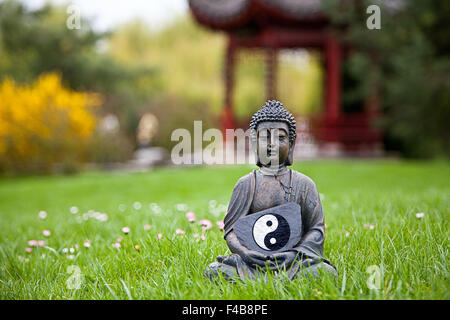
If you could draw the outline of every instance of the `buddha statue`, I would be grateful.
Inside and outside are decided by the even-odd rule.
[[[293,153],[296,137],[296,123],[291,113],[285,109],[279,101],[271,100],[266,102],[264,106],[253,115],[250,125],[251,139],[258,169],[240,178],[234,187],[224,221],[224,238],[232,254],[228,256],[218,256],[216,261],[212,263],[206,268],[204,275],[213,280],[221,274],[225,279],[232,281],[239,279],[243,280],[254,279],[259,276],[267,277],[267,270],[272,270],[274,275],[278,275],[284,270],[290,279],[300,276],[310,275],[317,276],[321,275],[320,268],[333,276],[337,275],[337,271],[323,255],[324,236],[325,232],[324,219],[321,202],[317,188],[314,182],[304,174],[288,168],[293,162]],[[242,243],[237,234],[237,227],[242,219],[271,208],[277,208],[292,201],[300,207],[298,212],[292,212],[301,230],[295,230],[300,234],[298,243],[284,251],[272,252],[263,250],[254,250]],[[276,241],[272,237],[269,241]]]

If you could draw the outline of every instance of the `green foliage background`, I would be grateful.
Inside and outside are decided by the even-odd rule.
[[[94,145],[92,159],[103,162],[120,161],[129,158],[136,145],[135,135],[140,116],[147,111],[153,112],[160,120],[160,128],[153,144],[169,148],[177,142],[170,142],[171,132],[176,128],[192,129],[193,120],[202,120],[204,129],[218,126],[224,98],[223,65],[226,38],[224,34],[210,31],[196,24],[191,16],[182,17],[160,30],[150,29],[145,22],[137,20],[118,26],[113,30],[103,33],[93,30],[89,20],[81,20],[81,30],[69,30],[66,26],[66,7],[47,4],[38,10],[30,10],[18,1],[7,0],[0,3],[0,81],[7,76],[23,82],[30,82],[43,72],[56,70],[61,73],[66,84],[75,89],[101,92],[106,100],[98,115],[113,113],[118,115],[122,129],[117,139],[98,136]],[[449,155],[450,91],[449,25],[450,2],[437,0],[406,2],[406,7],[392,15],[382,7],[382,30],[367,30],[365,9],[371,1],[348,1],[345,10],[339,10],[340,0],[323,1],[323,6],[338,26],[347,25],[341,39],[353,44],[354,53],[342,68],[344,89],[342,99],[344,110],[353,111],[362,107],[362,102],[375,86],[380,92],[383,116],[376,124],[384,128],[386,134],[385,145],[388,150],[397,150],[410,157],[436,157]],[[323,58],[318,52],[308,51],[308,64],[299,67],[296,61],[284,58],[290,53],[282,52],[279,66],[278,94],[285,105],[296,114],[309,114],[320,111],[322,107]],[[254,111],[265,102],[263,53],[242,51],[236,70],[235,110],[239,123],[246,124]],[[116,149],[120,152],[109,152]]]
[[[355,52],[344,66],[343,73],[354,81],[343,90],[343,102],[357,101],[368,95],[373,88],[377,88],[381,97],[383,116],[379,124],[386,132],[385,146],[391,150],[399,150],[405,155],[411,157],[429,158],[450,155],[450,132],[447,127],[450,120],[450,41],[450,29],[448,17],[450,16],[450,2],[439,0],[404,1],[404,6],[398,11],[388,10],[388,2],[379,2],[381,9],[381,30],[369,30],[366,26],[366,20],[369,16],[365,10],[374,1],[348,1],[344,9],[340,9],[342,4],[337,0],[323,1],[324,8],[332,18],[336,26],[347,26],[342,36],[343,41],[352,44]]]

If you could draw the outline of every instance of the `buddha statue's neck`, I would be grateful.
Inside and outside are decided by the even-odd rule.
[[[286,166],[283,166],[279,168],[274,168],[261,166],[259,170],[263,175],[274,176],[282,175],[288,171],[286,170],[288,170]]]

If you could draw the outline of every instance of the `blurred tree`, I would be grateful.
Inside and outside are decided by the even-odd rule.
[[[61,78],[56,74],[43,74],[32,85],[19,85],[12,80],[6,79],[0,84],[0,171],[32,171],[47,172],[53,170],[56,163],[71,169],[76,168],[77,162],[84,160],[88,146],[96,125],[96,118],[92,109],[100,104],[100,97],[92,93],[77,92],[63,87],[61,83]]]
[[[170,140],[171,131],[177,127],[192,128],[194,120],[202,120],[204,129],[219,126],[218,120],[224,106],[224,91],[223,72],[226,38],[224,34],[210,31],[195,23],[191,18],[186,16],[179,19],[160,31],[152,31],[145,22],[136,20],[118,27],[111,36],[108,45],[108,52],[119,61],[138,68],[145,67],[154,69],[153,77],[136,84],[147,89],[151,97],[147,109],[158,116],[161,125],[155,143],[169,147],[174,144]],[[320,104],[321,75],[318,58],[313,54],[309,54],[309,62],[298,68],[298,62],[294,59],[284,59],[280,65],[281,78],[279,91],[284,100],[289,102],[288,107],[298,113],[306,113],[316,110]],[[243,50],[236,71],[236,87],[234,99],[236,115],[240,123],[247,123],[251,116],[265,101],[264,87],[265,83],[264,56],[256,50]],[[301,87],[294,85],[302,83]]]
[[[361,101],[375,88],[379,90],[384,114],[379,124],[386,130],[385,145],[387,149],[401,150],[405,156],[428,158],[443,155],[450,156],[450,132],[447,127],[450,120],[450,62],[449,49],[450,29],[448,21],[450,14],[450,1],[440,0],[431,0],[376,2],[381,8],[381,30],[369,30],[366,26],[367,15],[365,9],[375,1],[345,1],[345,10],[339,9],[343,1],[331,0],[322,3],[336,25],[346,26],[343,40],[351,44],[355,51],[344,67],[343,73],[351,80],[351,88],[344,88],[343,99],[344,103],[348,102]]]
[[[42,73],[56,71],[62,75],[62,82],[75,90],[100,92],[104,98],[103,107],[96,110],[98,114],[114,113],[119,116],[123,132],[126,136],[117,140],[128,140],[134,143],[139,108],[147,104],[150,92],[141,84],[149,82],[153,75],[153,70],[145,66],[130,66],[122,63],[107,53],[105,49],[110,33],[100,33],[92,29],[90,21],[82,18],[80,29],[69,29],[66,25],[67,15],[65,6],[55,6],[48,3],[36,10],[31,10],[18,1],[7,0],[0,3],[0,81],[6,77],[11,78],[20,83],[30,83]],[[118,158],[122,159],[131,157],[130,147],[119,149],[127,150],[128,154],[112,157],[105,155],[93,156],[94,160],[99,158],[112,161]],[[104,139],[100,141],[105,144],[112,143],[111,139]],[[112,149],[106,146],[102,149],[92,148],[97,151]]]

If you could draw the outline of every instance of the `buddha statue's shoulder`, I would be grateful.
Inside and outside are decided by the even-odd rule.
[[[316,186],[313,180],[308,176],[302,173],[292,169],[293,177],[293,183],[294,183],[300,186],[300,187],[303,192],[306,192],[310,190],[315,190]]]
[[[253,175],[254,175],[253,171],[239,178],[235,185],[234,189],[236,190],[241,189],[247,189],[252,183],[254,178]]]

